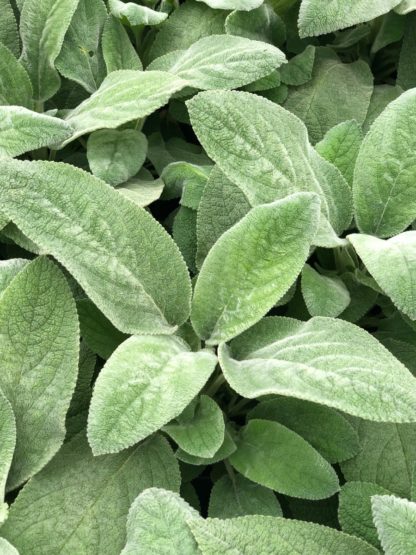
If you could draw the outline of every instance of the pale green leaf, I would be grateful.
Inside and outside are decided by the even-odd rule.
[[[4,538],[0,538],[0,553],[3,555],[19,555],[18,551],[6,540]]]
[[[117,19],[110,15],[105,23],[102,38],[102,48],[104,60],[107,68],[108,73],[119,70],[142,70],[142,64],[139,57],[132,44],[126,31],[121,23]]]
[[[236,449],[236,445],[230,432],[226,427],[225,431],[224,442],[214,456],[210,458],[196,457],[187,453],[179,448],[176,452],[176,456],[179,460],[191,465],[201,466],[202,465],[209,465],[214,464],[228,458]]]
[[[21,259],[11,259],[7,260],[0,260],[0,296],[11,282],[16,275],[28,264],[29,260]]]
[[[280,71],[282,82],[288,85],[297,86],[303,85],[311,79],[315,60],[315,47],[309,44],[304,51],[290,59],[286,65],[283,65]]]
[[[201,395],[197,401],[195,407],[192,403],[177,419],[177,421],[164,426],[163,430],[176,442],[181,449],[192,455],[197,457],[208,458],[213,457],[222,445],[224,440],[225,429],[224,418],[221,409],[215,401],[206,395]]]
[[[352,244],[368,270],[376,281],[378,285],[400,310],[412,319],[416,321],[416,231],[406,231],[387,240],[379,239],[370,235],[358,234],[349,235],[348,239]],[[401,200],[400,205],[400,213],[402,213],[404,206]]]
[[[80,0],[65,37],[60,54],[56,60],[56,67],[63,76],[79,84],[91,93],[97,90],[105,76],[104,62],[100,45],[101,36],[107,16],[106,6],[103,0]]]
[[[264,319],[231,343],[231,349],[224,345],[220,345],[219,356],[221,365],[226,378],[233,389],[246,398],[254,398],[269,394],[278,394],[308,400],[341,410],[347,413],[374,421],[415,422],[416,380],[406,368],[366,331],[348,322],[331,318],[317,317],[305,322],[283,317],[270,317]]]
[[[17,57],[20,55],[20,47],[18,30],[15,15],[10,0],[0,0],[1,19],[0,20],[0,43],[5,46]]]
[[[13,157],[18,156],[26,152],[47,146],[51,146],[57,143],[65,140],[71,136],[73,132],[71,125],[60,119],[47,115],[37,113],[20,106],[0,106],[0,157],[7,156]]]
[[[140,171],[139,174],[133,177],[118,187],[116,190],[125,196],[140,207],[144,207],[149,205],[161,197],[164,187],[162,179],[147,180],[140,178]]]
[[[390,11],[391,9],[400,4],[401,0],[332,0],[329,2],[322,2],[322,0],[302,0],[299,16],[299,31],[301,38],[311,36],[321,35],[329,33],[371,20]]]
[[[118,451],[142,440],[178,416],[200,391],[214,370],[217,361],[215,356],[207,351],[191,352],[189,347],[181,338],[170,336],[133,336],[119,346],[109,359],[100,373],[95,385],[89,413],[88,434],[90,443],[95,454],[99,454]]]
[[[178,246],[184,258],[191,273],[196,274],[196,266],[195,262],[196,258],[197,242],[196,227],[197,217],[197,213],[196,211],[185,206],[180,206],[174,218],[172,228],[172,235],[174,240]]]
[[[318,555],[377,555],[379,551],[362,540],[330,528],[313,523],[278,517],[254,515],[225,520],[213,519],[189,520],[189,524],[203,555],[275,555],[301,554]]]
[[[200,552],[193,536],[187,524],[188,519],[199,518],[198,512],[194,509],[176,493],[158,488],[149,488],[139,495],[133,503],[129,511],[127,523],[127,542],[120,555],[146,555],[153,553],[160,555],[170,555],[174,554],[189,555],[199,555]]]
[[[0,42],[0,101],[1,105],[19,105],[28,108],[33,108],[33,103],[32,98],[33,94],[32,87],[28,74],[22,65],[8,48]]]
[[[302,271],[301,285],[303,297],[307,308],[311,316],[320,316],[337,317],[346,309],[350,302],[350,295],[346,287],[340,278],[323,275],[319,273],[306,263]]]
[[[181,204],[195,210],[198,209],[199,202],[211,171],[212,165],[198,165],[184,161],[178,161],[172,162],[165,166],[161,174],[161,178],[164,183],[163,199],[168,200],[181,197]]]
[[[399,58],[397,72],[397,84],[405,90],[413,88],[416,86],[416,62],[414,54],[416,46],[416,14],[414,12],[406,18],[406,26]]]
[[[201,89],[230,89],[240,87],[268,75],[285,61],[285,56],[279,49],[267,43],[231,35],[212,35],[201,39],[184,51],[173,51],[153,61],[148,70],[159,70],[171,73],[186,81],[189,86]]]
[[[399,5],[395,7],[394,11],[400,15],[404,15],[416,10],[416,4],[415,0],[402,0],[400,4]]]
[[[178,491],[180,480],[179,470],[168,443],[161,436],[156,436],[133,448],[114,455],[93,457],[87,442],[82,435],[78,435],[63,447],[54,459],[38,474],[29,483],[20,493],[10,510],[8,520],[2,528],[2,534],[18,548],[22,555],[117,555],[126,543],[126,524],[129,507],[138,494],[152,486]]]
[[[3,502],[8,474],[10,469],[15,448],[16,442],[16,424],[12,406],[0,390],[0,525],[7,519],[8,505]],[[4,553],[1,550],[1,542],[0,545],[0,553]]]
[[[276,13],[270,5],[265,3],[253,10],[247,11],[241,11],[237,9],[229,14],[225,22],[225,29],[227,34],[240,36],[255,40],[261,41],[280,46],[284,43],[286,34],[285,26],[282,20]]]
[[[68,114],[66,120],[75,130],[70,141],[84,134],[103,128],[115,128],[129,121],[145,117],[167,103],[172,94],[184,87],[186,83],[178,77],[164,72],[147,72],[128,70],[119,70],[111,73],[106,77],[97,91]]]
[[[259,484],[289,496],[307,499],[323,499],[331,496],[339,490],[339,485],[337,475],[329,463],[307,442],[299,435],[277,422],[252,418],[241,431],[237,440],[237,450],[230,456],[229,461],[242,475]]]
[[[42,102],[49,99],[57,92],[60,86],[60,78],[55,66],[55,62],[61,50],[65,35],[69,27],[78,4],[79,0],[29,0],[25,0],[21,13],[20,24],[20,34],[22,42],[22,61],[29,74],[33,87],[35,101]]]
[[[189,312],[190,282],[185,264],[172,240],[156,221],[145,211],[126,199],[115,190],[98,179],[75,167],[51,162],[25,162],[3,159],[0,165],[3,182],[0,191],[0,197],[2,208],[24,233],[58,259],[76,279],[97,306],[119,330],[128,333],[170,333],[187,319]]]
[[[319,201],[316,195],[305,193],[299,193],[270,204],[260,205],[252,209],[246,216],[220,237],[205,259],[196,283],[192,305],[191,319],[194,327],[200,337],[206,340],[207,344],[215,344],[231,339],[258,321],[287,291],[298,275],[309,253],[309,249],[315,233],[319,216]]]
[[[239,474],[233,474],[233,477],[226,475],[215,482],[210,495],[209,508],[208,512],[210,517],[222,519],[248,515],[259,515],[282,516],[282,510],[274,492],[267,488],[251,481]]]
[[[125,182],[138,173],[145,160],[147,151],[147,140],[144,134],[138,130],[130,129],[117,130],[115,129],[108,129],[94,132],[89,136],[87,144],[87,156],[90,168],[93,174],[111,185],[115,186]]]
[[[386,555],[413,555],[416,550],[416,504],[405,499],[400,499],[394,496],[384,495],[374,495],[371,500],[373,517],[382,546]]]
[[[411,89],[389,104],[372,125],[363,142],[356,162],[353,191],[357,225],[361,232],[384,237],[392,236],[406,229],[416,217],[416,202],[414,193],[416,180],[416,120],[412,116],[416,106],[416,89]]]
[[[399,86],[385,85],[375,85],[365,120],[362,127],[365,135],[368,132],[372,124],[383,111],[389,103],[398,98],[403,91]]]
[[[16,419],[17,437],[16,449],[8,482],[8,489],[14,489],[42,468],[58,450],[65,438],[65,416],[68,409],[75,385],[78,367],[79,329],[75,305],[66,280],[56,265],[44,257],[40,257],[23,268],[0,297],[0,350],[2,354],[0,365],[0,387],[11,404]]]
[[[214,9],[233,10],[250,11],[260,6],[263,2],[263,0],[196,0],[205,3],[209,6]]]
[[[372,307],[376,301],[378,293],[371,288],[360,282],[355,274],[351,272],[342,273],[342,279],[348,289],[350,296],[350,303],[346,309],[341,313],[340,318],[354,323],[361,319]]]
[[[167,17],[167,13],[156,11],[146,6],[140,5],[133,2],[125,2],[118,0],[108,0],[109,9],[111,14],[122,21],[127,23],[131,26],[153,25],[157,25],[163,22]]]

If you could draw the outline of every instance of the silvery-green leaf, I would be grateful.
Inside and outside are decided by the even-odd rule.
[[[12,406],[16,420],[17,440],[14,458],[8,481],[8,489],[14,489],[42,468],[58,450],[65,436],[65,417],[75,385],[78,366],[79,328],[75,305],[66,280],[56,265],[45,257],[39,257],[22,269],[0,297],[0,350],[2,354],[0,365],[0,387]]]
[[[268,75],[285,61],[285,56],[279,49],[267,43],[231,35],[212,35],[200,39],[186,50],[182,51],[173,51],[153,61],[147,69],[152,70],[166,71],[175,75],[186,81],[189,86],[201,89],[228,89],[237,88],[257,80]]]
[[[183,450],[196,457],[209,458],[213,457],[223,443],[225,431],[224,419],[222,411],[216,402],[206,395],[201,395],[197,401],[195,406],[189,406],[183,412],[175,421],[166,425],[163,429],[178,445]]]
[[[56,60],[56,66],[60,73],[67,78],[78,83],[91,93],[97,89],[105,76],[104,62],[100,45],[101,36],[107,16],[106,6],[103,0],[80,0],[65,37],[60,54]]]
[[[231,339],[258,321],[286,292],[297,277],[309,253],[309,249],[316,231],[319,214],[319,201],[316,195],[308,193],[297,193],[279,201],[255,207],[242,219],[220,237],[205,259],[195,286],[191,315],[192,323],[198,335],[212,345]]]
[[[161,178],[164,183],[163,199],[168,200],[181,197],[181,204],[197,211],[199,202],[211,171],[212,165],[198,165],[184,161],[178,161],[172,162],[165,166],[161,174]]]
[[[89,441],[95,454],[100,454],[118,451],[142,440],[178,416],[200,391],[214,370],[217,360],[214,354],[207,351],[191,352],[189,346],[180,338],[172,336],[133,336],[120,345],[111,356],[100,373],[95,385],[89,413],[88,432]]]
[[[416,424],[403,424],[397,425],[386,423],[379,423],[357,420],[354,424],[358,433],[361,449],[354,457],[341,463],[342,472],[347,480],[373,482],[400,496],[409,496],[412,483],[412,471],[416,458]]]
[[[416,46],[416,14],[411,14],[406,19],[406,26],[399,59],[397,71],[397,84],[405,90],[413,88],[416,86],[416,78],[415,74],[416,70],[416,63],[414,53]]]
[[[140,178],[140,171],[138,175],[133,177],[129,180],[118,187],[117,186],[117,191],[124,195],[140,207],[144,207],[149,205],[161,197],[164,188],[164,184],[161,178],[149,180]]]
[[[302,38],[310,36],[322,35],[368,21],[386,13],[399,4],[402,0],[335,0],[328,3],[320,0],[302,0],[299,15],[299,33]]]
[[[19,555],[18,551],[6,540],[4,538],[0,538],[0,552],[4,555]]]
[[[228,458],[236,449],[236,445],[230,432],[226,426],[224,438],[224,442],[216,453],[213,457],[209,458],[198,457],[191,455],[179,448],[175,454],[178,459],[190,465],[194,465],[198,466],[214,464]]]
[[[13,157],[18,156],[28,151],[37,149],[46,146],[50,146],[67,139],[72,135],[73,131],[71,125],[62,120],[55,117],[37,113],[21,106],[0,106],[0,157],[7,156]]]
[[[225,22],[225,30],[227,34],[240,36],[255,40],[261,41],[280,46],[284,43],[286,36],[285,26],[282,20],[269,4],[263,4],[257,8],[249,11],[241,11],[237,9],[229,14]]]
[[[370,420],[386,422],[415,422],[416,380],[409,371],[366,331],[348,322],[331,318],[315,317],[306,322],[283,317],[267,317],[233,341],[230,348],[225,345],[220,345],[219,358],[224,374],[231,387],[244,397],[254,398],[270,394],[277,394],[312,401]]]
[[[412,319],[416,320],[416,231],[406,231],[387,240],[379,239],[370,235],[358,234],[349,235],[348,239],[352,244],[368,270],[376,281],[378,285],[400,310]],[[400,211],[402,214],[404,208],[403,201],[400,201]]]
[[[240,555],[287,555],[291,553],[314,555],[371,555],[377,555],[379,551],[362,540],[348,535],[328,527],[309,522],[270,516],[252,515],[225,520],[215,519],[206,519],[190,520],[189,524],[203,555],[217,555],[221,554]]]
[[[350,295],[348,290],[340,278],[323,275],[319,273],[306,263],[302,271],[301,285],[303,297],[307,308],[311,316],[320,316],[337,317],[346,309],[350,302]]]
[[[315,60],[315,47],[309,44],[304,51],[290,59],[288,63],[282,66],[280,70],[282,82],[288,85],[297,86],[303,85],[311,79]]]
[[[1,19],[0,20],[0,43],[5,46],[17,57],[20,55],[20,50],[19,37],[16,19],[10,0],[0,0]]]
[[[20,24],[20,34],[22,42],[22,62],[27,70],[32,82],[35,101],[42,102],[49,99],[57,92],[60,86],[60,78],[55,66],[55,62],[61,50],[65,35],[69,27],[78,4],[79,0],[29,0],[25,0],[21,13]]]
[[[323,138],[315,147],[318,153],[325,159],[337,167],[351,187],[353,183],[353,175],[356,161],[363,138],[363,134],[361,128],[354,119],[340,123],[328,131]]]
[[[184,206],[180,206],[174,217],[172,228],[172,235],[174,240],[178,246],[185,260],[190,272],[194,275],[196,272],[196,266],[195,262],[197,245],[196,226],[197,215],[196,211]]]
[[[209,6],[214,9],[231,10],[250,11],[254,9],[259,7],[263,2],[263,0],[198,0],[196,1],[203,2]]]
[[[300,118],[305,124],[308,130],[311,141],[314,144],[322,139],[327,131],[336,125],[344,121],[354,119],[360,124],[364,123],[373,90],[373,76],[367,63],[362,60],[347,64],[341,62],[336,55],[317,54],[311,79],[301,86],[290,90],[289,95],[283,106]]]
[[[252,205],[268,203],[296,192],[305,191],[317,193],[321,200],[321,213],[319,234],[314,243],[322,246],[334,246],[337,240],[334,230],[338,233],[342,231],[349,225],[351,218],[351,195],[348,185],[338,170],[319,156],[309,143],[306,127],[298,118],[283,108],[265,99],[250,93],[230,91],[208,91],[199,94],[187,103],[193,128],[207,153],[218,165],[228,178],[241,188]]]
[[[252,418],[241,431],[237,439],[237,449],[229,458],[230,463],[245,477],[257,483],[286,495],[308,499],[323,499],[331,496],[339,490],[339,485],[337,475],[329,463],[306,441],[299,435],[277,422]]]
[[[7,519],[8,505],[3,501],[5,493],[6,483],[11,464],[16,443],[16,424],[12,406],[0,390],[0,525]],[[1,550],[1,543],[0,546],[0,553],[4,553]]]
[[[377,85],[374,87],[366,117],[362,127],[363,129],[364,135],[368,132],[372,124],[388,105],[391,102],[400,96],[403,91],[400,86],[394,86],[384,84],[386,85]]]
[[[15,545],[23,555],[27,554],[34,555],[56,554],[67,555],[114,555],[120,553],[126,541],[126,524],[129,507],[138,494],[147,488],[155,486],[178,491],[180,480],[178,465],[168,444],[162,437],[156,436],[133,448],[114,455],[94,457],[86,440],[81,433],[64,446],[53,460],[24,487],[9,512],[9,517],[2,529],[2,535]]]
[[[132,44],[128,35],[121,22],[117,19],[110,15],[105,23],[102,35],[102,48],[104,60],[107,68],[108,73],[119,70],[142,70],[142,64],[138,55]]]
[[[87,155],[90,168],[93,174],[111,185],[115,186],[125,182],[138,173],[145,160],[147,151],[147,140],[144,134],[138,130],[130,129],[117,130],[115,129],[97,130],[89,136],[87,144]]]
[[[375,526],[373,521],[371,509],[371,497],[374,495],[380,495],[389,494],[390,492],[384,488],[372,482],[350,481],[342,486],[339,496],[339,503],[338,516],[341,527],[344,532],[360,537],[377,548],[380,549],[380,544]]]
[[[415,0],[402,0],[400,4],[394,8],[395,12],[401,15],[404,15],[416,10],[416,4]]]
[[[341,313],[340,318],[355,323],[367,313],[372,307],[376,301],[378,293],[371,288],[359,281],[354,273],[350,272],[342,273],[342,279],[348,290],[350,295],[350,303],[346,309]]]
[[[375,495],[371,499],[373,517],[381,544],[386,555],[412,555],[416,550],[416,503],[390,495]]]
[[[339,413],[331,408],[295,398],[279,396],[278,397],[260,402],[257,406],[248,413],[248,418],[252,418],[276,421],[297,433],[310,443],[313,447],[331,463],[335,463],[349,459],[359,452],[360,446],[358,435],[353,426]]]
[[[361,232],[386,237],[394,235],[406,229],[416,217],[416,201],[414,197],[416,174],[415,156],[416,136],[416,122],[412,116],[416,106],[416,89],[411,89],[389,104],[372,125],[361,146],[356,163],[353,189],[356,218],[357,224]]]
[[[29,260],[23,259],[11,259],[7,260],[0,260],[0,296],[11,282],[16,275],[29,263]]]
[[[32,87],[28,74],[22,65],[8,48],[0,42],[0,101],[1,105],[19,105],[28,108],[33,108],[33,103],[32,98],[33,94]]]
[[[0,199],[2,208],[24,233],[54,256],[76,279],[96,305],[120,331],[127,333],[171,333],[188,318],[191,287],[186,266],[174,242],[155,220],[144,210],[135,205],[102,181],[79,169],[65,164],[50,162],[27,162],[3,159],[0,164],[2,181],[0,189]]]
[[[232,477],[226,475],[215,482],[210,495],[209,508],[208,513],[211,518],[222,518],[222,519],[248,515],[259,515],[282,516],[282,510],[274,492],[267,488],[249,480],[240,474],[235,473]]]
[[[108,0],[109,9],[111,14],[123,22],[127,22],[130,26],[157,25],[163,22],[167,17],[167,13],[156,11],[146,6],[140,5],[133,2],[128,2],[126,3],[120,0]]]
[[[201,555],[196,542],[187,524],[188,519],[199,518],[198,512],[194,509],[175,492],[157,488],[149,488],[140,494],[133,503],[129,511],[127,523],[127,542],[120,555],[147,555],[152,552],[158,555],[170,555],[174,554],[189,555]]]
[[[84,134],[103,128],[115,128],[129,121],[147,116],[168,102],[172,94],[184,87],[186,83],[178,77],[165,72],[147,71],[119,70],[111,73],[106,77],[98,90],[67,115],[66,120],[75,130],[70,141]]]

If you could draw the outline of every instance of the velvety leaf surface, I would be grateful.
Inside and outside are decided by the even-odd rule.
[[[280,46],[284,43],[286,34],[285,30],[285,26],[282,20],[269,4],[264,3],[257,8],[249,11],[242,11],[237,9],[229,14],[225,22],[225,30],[228,34],[240,36],[255,40]]]
[[[19,555],[18,551],[6,540],[4,538],[0,538],[0,548],[2,555]]]
[[[8,506],[7,503],[3,502],[8,474],[10,469],[16,444],[16,423],[12,407],[11,405],[4,395],[0,391],[0,498],[0,525],[7,519]],[[1,548],[2,546],[0,542],[0,552],[2,553]]]
[[[0,261],[0,294],[4,293],[3,292],[11,282],[16,275],[28,264],[29,260],[21,259],[10,259]]]
[[[10,0],[0,0],[0,7],[2,16],[0,22],[0,43],[9,49],[15,56],[19,56],[20,52],[19,37],[16,19]]]
[[[142,70],[142,64],[138,55],[129,39],[129,37],[121,22],[117,19],[110,15],[105,22],[102,37],[102,45],[103,56],[108,73],[119,70]]]
[[[146,6],[140,5],[133,2],[125,2],[118,0],[108,0],[108,4],[111,14],[121,20],[127,22],[130,26],[151,25],[158,25],[166,19],[167,15],[166,13],[156,11]]]
[[[311,316],[319,316],[336,317],[342,313],[348,306],[351,299],[347,288],[340,278],[334,277],[326,276],[319,273],[306,263],[302,272],[301,284],[303,297],[306,305]]]
[[[19,105],[31,109],[33,104],[32,100],[33,92],[31,83],[28,74],[22,65],[11,51],[5,45],[0,42],[0,101],[1,105]],[[1,0],[0,5],[1,8]]]
[[[410,555],[415,552],[416,546],[416,504],[405,499],[400,499],[394,496],[382,495],[375,495],[371,499],[373,516],[382,546],[386,555]]]

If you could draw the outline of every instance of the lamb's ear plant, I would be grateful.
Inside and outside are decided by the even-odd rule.
[[[416,4],[414,0],[145,0],[0,0],[0,555],[286,555],[293,553],[340,555],[415,555],[416,547]]]

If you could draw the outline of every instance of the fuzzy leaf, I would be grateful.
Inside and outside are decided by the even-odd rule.
[[[280,46],[284,43],[286,34],[285,30],[285,26],[282,20],[276,13],[270,5],[265,3],[253,10],[247,11],[242,11],[237,9],[229,14],[225,22],[225,29],[227,34],[245,37],[251,39]]]
[[[167,17],[166,13],[154,10],[146,6],[140,5],[133,2],[125,2],[118,0],[108,0],[109,8],[112,15],[124,22],[126,22],[132,27],[146,25],[157,25],[163,22]]]
[[[320,274],[306,263],[302,271],[302,277],[301,284],[303,297],[306,305],[311,316],[321,316],[336,317],[342,313],[348,306],[350,302],[350,295],[342,280],[336,277],[331,277]]]
[[[0,296],[11,282],[16,275],[29,263],[29,260],[21,259],[11,259],[0,261]]]
[[[8,48],[0,42],[0,105],[19,105],[30,109],[34,106],[32,101],[33,93],[32,86],[28,75],[25,69]],[[0,1],[1,8],[1,0]]]
[[[234,10],[246,11],[250,11],[260,6],[263,2],[263,0],[197,0],[205,3],[213,9]]]
[[[8,505],[2,501],[4,500],[7,478],[9,473],[16,444],[16,423],[12,407],[12,406],[0,390],[0,525],[7,519]],[[3,553],[1,543],[0,544],[0,553]]]
[[[0,21],[0,43],[6,47],[18,58],[20,51],[19,37],[16,20],[10,0],[0,0],[0,9],[2,15]]]
[[[18,551],[6,540],[4,538],[0,538],[0,552],[4,555],[19,555]]]
[[[121,23],[113,16],[109,16],[104,26],[102,37],[102,48],[104,60],[107,68],[108,73],[119,70],[142,70],[142,64],[139,57],[132,44],[126,31]]]
[[[412,555],[416,549],[416,504],[405,499],[400,499],[396,497],[387,495],[374,495],[371,500],[373,516],[374,520],[382,546],[386,555]]]

